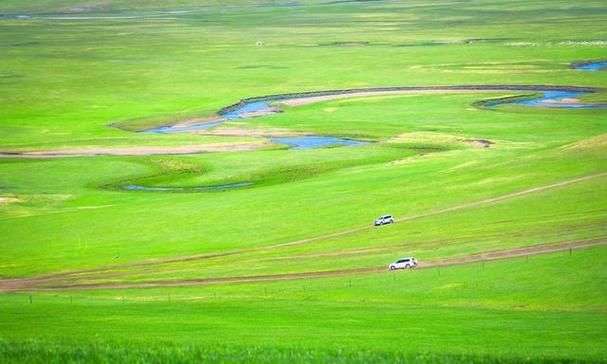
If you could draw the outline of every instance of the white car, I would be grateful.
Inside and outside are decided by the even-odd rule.
[[[407,257],[409,258],[402,258],[393,263],[389,265],[389,269],[391,270],[402,269],[408,269],[415,268],[418,264],[416,259],[412,257]]]
[[[374,221],[374,225],[377,226],[381,226],[381,225],[394,223],[394,217],[393,219],[392,215],[384,215],[382,216],[381,216]]]

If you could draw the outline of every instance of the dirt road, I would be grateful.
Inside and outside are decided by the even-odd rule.
[[[386,266],[383,267],[366,267],[350,269],[322,271],[317,271],[281,274],[208,278],[173,280],[160,280],[126,283],[119,282],[115,283],[67,284],[59,282],[55,284],[46,280],[39,280],[34,278],[7,280],[0,280],[0,292],[5,293],[24,291],[53,291],[76,290],[96,290],[167,287],[194,286],[217,284],[231,284],[321,278],[376,273],[387,271]],[[572,252],[573,250],[607,245],[607,236],[601,238],[547,245],[541,245],[473,254],[453,257],[444,259],[421,262],[417,269],[425,269],[498,260],[564,251]]]
[[[9,153],[0,153],[0,158],[50,158],[73,157],[96,156],[126,156],[149,155],[189,154],[212,152],[245,151],[256,150],[269,144],[263,141],[258,142],[205,144],[199,145],[156,147],[124,147],[118,148],[114,147],[102,148],[86,148],[40,151],[21,152]]]
[[[272,250],[324,240],[370,230],[375,227],[367,225],[361,227],[305,239],[261,247],[187,256],[153,259],[130,263],[110,265],[88,269],[75,270],[48,274],[36,277],[10,280],[0,280],[0,292],[5,291],[36,289],[43,286],[49,286],[55,283],[73,279],[104,279],[123,276],[128,273],[114,271],[126,268],[140,267],[201,260],[237,255],[247,253]],[[488,199],[467,203],[425,213],[413,215],[397,219],[395,223],[405,223],[413,220],[445,214],[451,212],[494,204],[507,200],[566,186],[573,184],[600,178],[607,177],[607,172],[574,178],[551,184],[531,188]]]

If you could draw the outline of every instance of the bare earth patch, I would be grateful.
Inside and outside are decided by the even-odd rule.
[[[211,123],[219,121],[224,120],[223,118],[217,115],[213,115],[205,118],[195,118],[184,120],[172,125],[174,127],[189,127],[195,125],[203,125],[207,123]]]
[[[404,133],[389,139],[387,143],[404,143],[426,145],[446,145],[444,146],[453,145],[465,145],[477,148],[488,148],[495,142],[483,139],[469,139],[454,135],[428,132],[412,132],[410,133]]]
[[[8,205],[6,204],[14,203],[20,201],[20,200],[14,197],[10,196],[0,196],[0,205]]]
[[[0,292],[7,292],[36,290],[100,289],[197,285],[226,283],[238,283],[334,276],[383,271],[386,267],[371,267],[330,271],[293,273],[259,276],[247,276],[216,278],[206,278],[179,280],[148,281],[135,283],[81,283],[76,280],[80,278],[93,279],[106,279],[112,277],[120,277],[127,273],[112,270],[133,267],[150,266],[171,263],[195,261],[230,256],[259,251],[274,250],[356,233],[375,228],[371,226],[362,226],[347,230],[285,243],[245,249],[188,256],[154,259],[143,261],[94,268],[53,273],[36,277],[0,280]],[[600,238],[512,249],[501,251],[474,254],[436,261],[421,263],[420,268],[426,268],[447,265],[461,264],[529,255],[602,245],[607,243],[607,237]],[[395,219],[395,223],[403,223],[408,221],[431,217],[465,209],[480,207],[495,204],[499,202],[570,185],[586,181],[607,177],[607,172],[583,176],[547,185],[540,186],[487,199],[463,204],[428,212]]]
[[[327,95],[305,97],[282,100],[278,103],[291,107],[338,99],[362,97],[392,95],[416,95],[458,93],[478,93],[478,90],[408,90],[386,91],[366,91],[347,93]]]
[[[198,131],[197,134],[208,135],[230,136],[253,137],[257,137],[261,138],[268,137],[284,137],[305,135],[307,133],[295,132],[285,129],[276,129],[254,128],[241,127],[221,126],[210,129]]]
[[[144,155],[188,154],[214,152],[249,151],[259,149],[269,144],[263,141],[258,142],[210,144],[167,147],[138,147],[116,148],[91,148],[42,151],[37,151],[14,153],[0,153],[0,158],[54,158],[84,156],[100,156],[104,155],[111,156]]]
[[[582,100],[575,98],[564,98],[560,99],[549,99],[540,101],[541,103],[550,104],[580,104]]]
[[[33,290],[51,291],[101,289],[118,289],[190,286],[217,284],[252,283],[259,282],[331,277],[374,273],[386,271],[386,267],[374,266],[350,269],[323,271],[312,271],[293,273],[247,276],[240,276],[209,278],[202,278],[175,280],[160,280],[137,282],[82,283],[72,283],[61,281],[54,282],[42,278],[0,279],[0,292],[15,292]],[[540,245],[502,250],[492,251],[424,262],[420,262],[418,269],[425,269],[498,260],[577,249],[590,248],[607,244],[607,240],[604,238],[565,242],[558,244]]]
[[[270,107],[270,108],[258,111],[245,112],[241,113],[240,112],[240,116],[244,118],[248,118],[264,116],[269,114],[282,112],[281,108],[275,107]]]
[[[566,146],[562,149],[569,150],[583,150],[598,149],[602,149],[607,148],[607,134],[602,134],[597,136],[587,139],[582,140]]]
[[[468,140],[464,141],[475,147],[480,148],[489,148],[494,142],[488,140],[478,139],[476,140]]]

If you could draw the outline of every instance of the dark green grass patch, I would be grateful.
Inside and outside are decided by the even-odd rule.
[[[435,354],[402,354],[387,352],[379,352],[363,349],[359,351],[341,350],[320,350],[267,347],[248,347],[217,345],[213,346],[199,345],[180,345],[165,343],[149,346],[133,343],[103,341],[92,344],[75,344],[30,340],[25,342],[15,341],[0,341],[0,357],[5,364],[28,363],[34,364],[95,363],[144,363],[148,364],[163,363],[221,363],[280,364],[284,363],[365,364],[385,363],[400,364],[418,364],[433,363],[454,364],[458,363],[467,364],[548,364],[599,363],[595,360],[573,359],[527,358],[506,358],[491,356]]]

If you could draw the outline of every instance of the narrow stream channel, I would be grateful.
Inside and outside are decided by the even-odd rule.
[[[578,98],[592,91],[577,91],[584,88],[575,87],[555,86],[505,86],[492,85],[488,86],[457,86],[431,87],[392,87],[379,89],[343,90],[312,92],[293,94],[277,95],[247,99],[224,109],[218,113],[218,119],[185,126],[164,126],[143,131],[145,133],[151,133],[164,134],[190,132],[208,129],[218,126],[229,120],[241,120],[281,112],[279,108],[271,106],[272,102],[283,100],[303,99],[321,96],[344,95],[364,92],[370,95],[401,90],[429,89],[462,90],[477,90],[531,91],[542,92],[542,95],[536,98],[524,99],[507,99],[485,102],[484,106],[493,107],[509,104],[514,104],[537,107],[562,108],[578,109],[583,108],[605,108],[606,104],[589,104],[581,102]],[[306,137],[278,138],[270,138],[270,140],[283,144],[289,145],[291,149],[300,150],[317,148],[336,144],[350,146],[368,144],[367,142],[328,136],[311,135]],[[607,67],[607,61],[599,61],[595,62],[574,64],[571,66],[577,70],[592,71],[598,71]]]
[[[253,182],[239,182],[241,183],[222,184],[224,185],[206,186],[182,187],[148,187],[140,185],[129,185],[121,186],[122,189],[130,191],[217,191],[240,187],[243,187],[253,185]]]
[[[599,61],[597,62],[585,63],[577,64],[573,66],[575,69],[589,71],[598,71],[607,68],[607,61]]]
[[[223,109],[218,114],[218,119],[196,124],[184,126],[166,126],[150,129],[142,132],[162,134],[189,132],[208,129],[218,126],[229,120],[241,120],[281,112],[279,108],[271,106],[270,103],[281,100],[296,99],[305,99],[311,97],[354,94],[358,92],[364,92],[370,95],[403,90],[443,89],[448,90],[476,90],[480,91],[493,90],[516,91],[524,92],[529,91],[541,93],[541,96],[526,98],[508,98],[486,101],[481,103],[487,107],[498,107],[504,105],[521,105],[533,107],[575,109],[588,108],[607,108],[607,104],[593,104],[585,103],[579,98],[594,91],[594,88],[550,86],[490,86],[457,86],[409,88],[405,87],[359,90],[343,90],[316,92],[297,94],[277,95],[243,100],[239,103]],[[307,136],[281,137],[273,137],[267,138],[272,142],[285,145],[294,150],[303,150],[337,145],[350,146],[365,145],[371,142],[327,136],[309,135]],[[253,185],[252,181],[211,186],[189,187],[149,187],[138,185],[131,185],[121,186],[122,189],[132,191],[207,191],[222,190]],[[607,61],[572,65],[575,69],[587,71],[597,71],[607,67]]]

